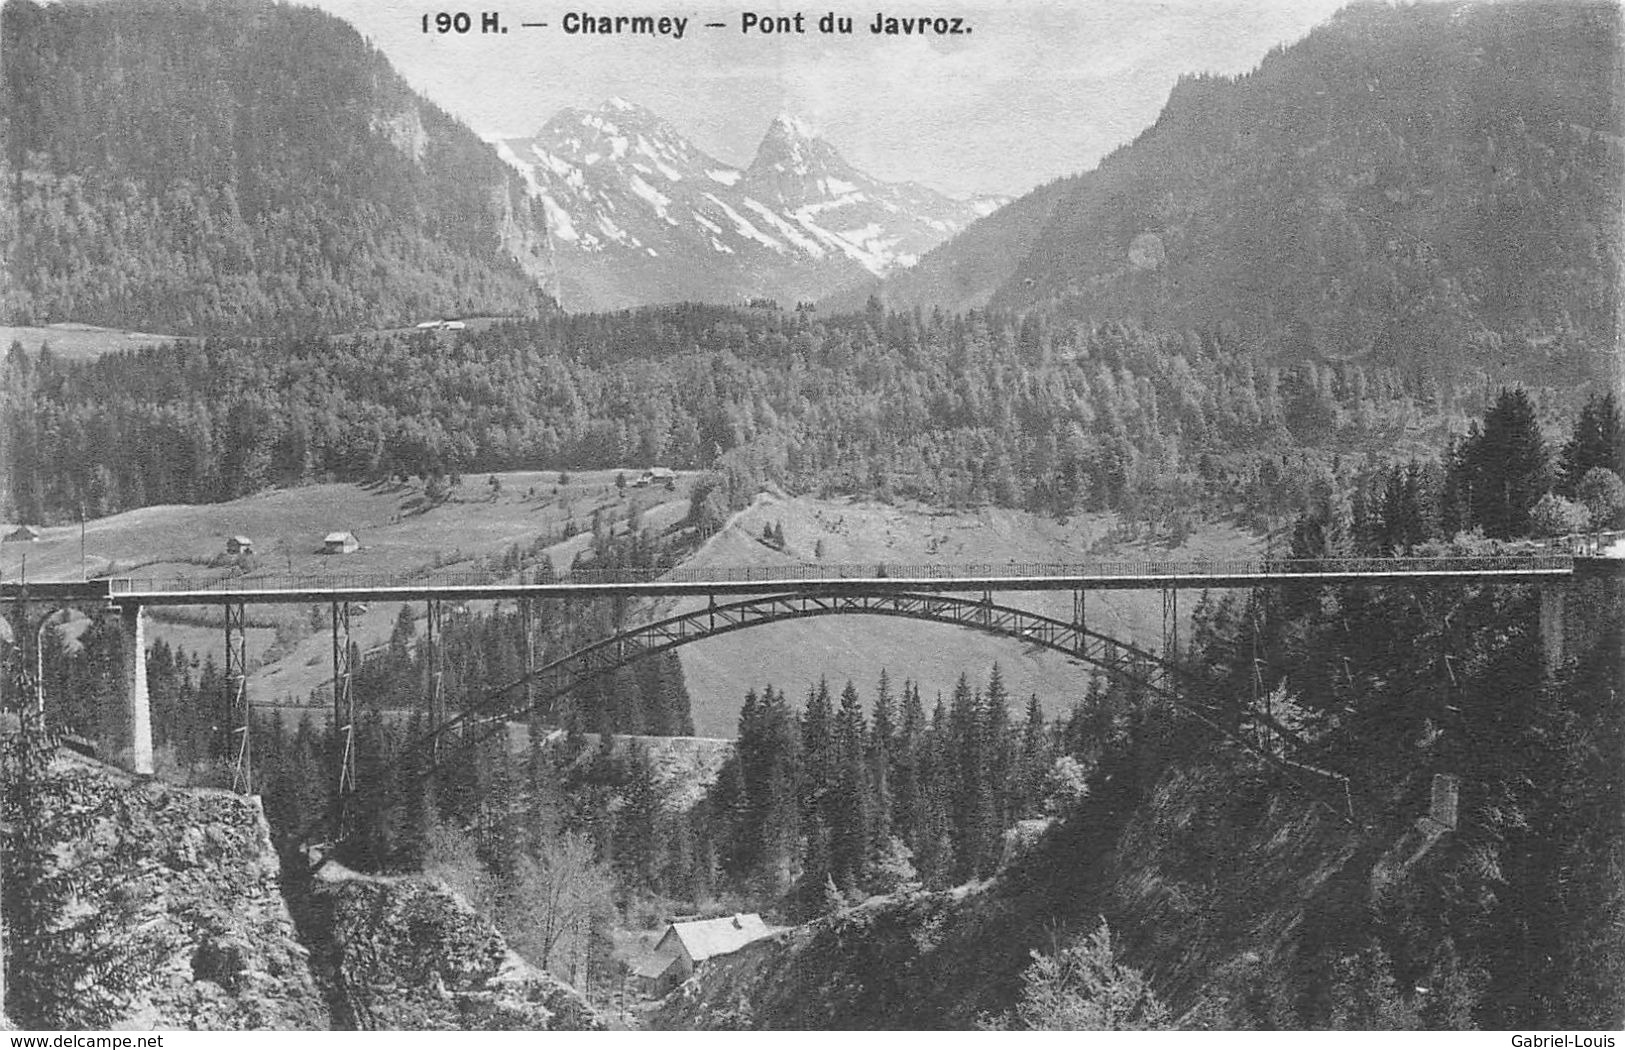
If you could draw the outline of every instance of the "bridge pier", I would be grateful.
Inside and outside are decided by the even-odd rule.
[[[246,687],[247,650],[246,637],[246,605],[241,602],[228,602],[224,605],[225,635],[225,684],[230,725],[225,742],[226,756],[233,766],[232,789],[242,793],[253,793],[252,768],[251,716]]]
[[[336,758],[332,820],[334,841],[343,841],[348,834],[351,818],[351,801],[356,788],[356,762],[354,732],[354,705],[352,689],[353,653],[350,628],[350,608],[346,601],[335,601],[332,606],[334,726]]]
[[[120,607],[125,703],[125,716],[121,727],[124,734],[117,751],[118,757],[127,763],[129,771],[139,776],[151,776],[154,772],[152,733],[145,651],[144,607],[140,605],[128,605]]]
[[[1540,633],[1543,653],[1547,670],[1556,669],[1565,658],[1565,616],[1564,603],[1566,588],[1560,585],[1540,587]]]
[[[1173,588],[1162,588],[1162,630],[1163,638],[1162,659],[1171,661],[1178,659],[1178,636],[1179,632],[1178,591]]]

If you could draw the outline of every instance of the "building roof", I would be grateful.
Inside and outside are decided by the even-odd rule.
[[[753,941],[769,935],[776,931],[764,923],[757,913],[749,913],[684,923],[673,923],[657,947],[657,953],[675,936],[695,963],[717,956],[730,953]]]
[[[234,535],[229,538],[229,541],[241,545],[251,545],[253,541],[250,537],[239,535]]]
[[[347,531],[336,531],[326,535],[324,539],[324,543],[341,543],[354,540],[353,534]]]
[[[654,954],[641,959],[631,967],[631,971],[634,976],[647,979],[656,979],[663,975],[672,965],[676,960],[676,955],[668,955]]]

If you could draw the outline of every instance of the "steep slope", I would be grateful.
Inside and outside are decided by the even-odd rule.
[[[953,305],[965,289],[994,306],[1082,319],[1128,318],[1159,328],[1229,329],[1267,352],[1321,359],[1358,357],[1444,376],[1473,373],[1582,381],[1614,374],[1620,314],[1621,93],[1619,8],[1611,3],[1357,6],[1239,78],[1193,77],[1179,82],[1156,124],[1089,173],[1046,187],[971,229],[880,291],[890,307]],[[958,274],[976,275],[966,288],[953,284]]]
[[[1580,628],[1564,663],[1542,656],[1538,600],[1528,588],[1476,586],[1453,592],[1343,589],[1304,595],[1281,635],[1303,648],[1265,674],[1284,683],[1269,703],[1302,733],[1308,751],[1347,778],[1341,781],[1260,762],[1162,705],[1144,706],[1100,734],[1085,797],[994,878],[950,891],[874,897],[711,967],[664,1003],[656,1021],[663,1026],[751,1028],[963,1028],[1015,1004],[1033,951],[1053,955],[1109,919],[1118,958],[1147,977],[1177,1026],[1187,1028],[1617,1028],[1625,1016],[1625,890],[1617,876],[1625,857],[1622,699],[1619,693],[1622,581],[1592,579],[1563,594],[1563,615]],[[1261,649],[1238,634],[1192,655],[1248,676]],[[1317,671],[1348,656],[1351,674],[1327,685]],[[1450,675],[1431,671],[1441,652],[1454,654]]]
[[[299,330],[340,331],[456,314],[533,312],[540,299],[526,268],[539,272],[546,233],[521,181],[473,133],[411,91],[385,59],[344,22],[312,9],[247,0],[177,5],[158,0],[45,6],[10,0],[0,35],[0,113],[4,113],[6,188],[0,214],[0,317],[19,324],[76,321],[181,334]]]
[[[41,957],[18,948],[19,927],[8,928],[11,993],[40,979],[18,967],[25,957],[51,974],[58,990],[72,988],[74,979],[90,981],[57,1023],[83,1028],[326,1029],[331,1022],[279,888],[279,864],[257,799],[213,789],[184,789],[136,779],[87,759],[63,752],[30,792],[7,770],[8,802],[39,815],[29,830],[42,834],[52,858],[45,871],[35,869],[12,843],[5,855],[9,917],[24,897],[61,911]],[[74,930],[90,915],[91,928]],[[34,1009],[51,997],[35,996]]]
[[[1339,877],[1359,879],[1353,846],[1335,819],[1306,799],[1275,794],[1257,777],[1205,763],[1187,773],[1166,773],[1124,762],[1094,782],[1095,794],[1039,840],[1027,854],[991,880],[941,892],[905,892],[876,898],[757,944],[713,967],[665,1000],[653,1028],[871,1029],[967,1029],[1012,1007],[1033,952],[1052,952],[1108,917],[1130,963],[1146,970],[1182,1025],[1192,1027],[1207,977],[1231,958],[1251,950],[1285,966],[1299,943],[1295,928]],[[1163,869],[1192,859],[1179,845],[1193,847],[1211,846],[1209,880],[1201,900],[1245,889],[1233,911],[1256,925],[1217,933],[1203,926],[1182,942],[1179,930],[1153,925],[1193,889]],[[1133,909],[1133,918],[1165,940],[1151,953],[1126,916],[1122,895],[1151,898]],[[1219,798],[1230,822],[1221,836],[1206,838],[1193,810],[1211,822],[1220,815]],[[1152,834],[1174,838],[1173,843],[1143,841]]]
[[[998,203],[990,200],[957,201],[917,184],[886,184],[857,170],[800,122],[782,116],[771,124],[751,165],[743,170],[705,154],[649,109],[613,97],[597,110],[566,109],[550,119],[534,137],[494,141],[499,154],[522,173],[550,220],[560,299],[571,309],[613,308],[680,300],[732,302],[764,296],[790,303],[818,297],[843,284],[900,269]]]

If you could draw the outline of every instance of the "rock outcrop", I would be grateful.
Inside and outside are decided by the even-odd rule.
[[[67,894],[62,914],[117,916],[105,928],[97,948],[134,961],[121,976],[112,1019],[87,1016],[77,1020],[86,1027],[201,1029],[325,1029],[331,1021],[280,891],[279,864],[257,799],[215,789],[181,788],[135,778],[78,756],[64,755],[53,762],[42,793],[49,827],[78,831],[55,847],[53,869],[43,881]],[[88,969],[78,939],[47,939],[47,964],[70,974]]]
[[[600,1030],[605,1021],[571,987],[531,965],[509,948],[497,928],[463,898],[436,880],[417,876],[383,877],[360,875],[329,861],[310,883],[308,929],[326,942],[317,946],[317,967],[329,990],[336,1026],[366,1030]]]

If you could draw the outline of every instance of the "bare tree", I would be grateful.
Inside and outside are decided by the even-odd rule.
[[[588,959],[594,932],[615,920],[614,878],[607,866],[597,863],[590,838],[573,832],[543,841],[529,854],[520,856],[502,908],[504,930],[521,953],[558,976],[566,977],[571,960]]]

